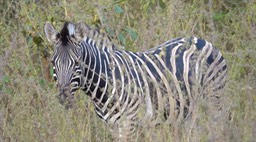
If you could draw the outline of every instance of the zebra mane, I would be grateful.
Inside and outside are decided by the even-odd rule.
[[[71,36],[75,34],[75,24],[70,22],[65,22],[62,29],[60,33],[62,37]]]
[[[84,24],[80,22],[80,23],[65,22],[61,31],[60,32],[59,36],[61,40],[61,41],[64,45],[68,43],[70,40],[70,39],[74,41],[74,38],[78,43],[78,41],[85,40],[87,36],[87,38],[89,38],[95,42],[97,47],[100,48],[104,47],[103,46],[108,48],[115,49],[115,48],[124,49],[123,47],[111,41],[110,39],[102,29],[98,27],[92,27]]]
[[[70,22],[65,22],[59,36],[60,36],[62,43],[65,44],[69,41],[69,37],[74,35],[75,33],[75,24]]]
[[[105,44],[106,47],[114,48],[118,48],[120,46],[118,45],[111,41],[111,40],[101,28],[97,27],[91,27],[87,25],[86,26],[87,30],[86,31],[86,36],[95,41],[96,44],[98,48],[102,48],[102,44]]]

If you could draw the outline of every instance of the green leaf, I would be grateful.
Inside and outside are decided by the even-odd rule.
[[[53,78],[53,68],[51,66],[50,70],[50,74]]]
[[[43,43],[43,39],[39,36],[35,36],[34,38],[33,36],[33,40],[35,44],[39,46],[40,45]]]
[[[218,21],[219,21],[225,18],[226,14],[222,12],[217,12],[219,13],[215,13],[213,16],[213,20]]]
[[[162,9],[165,9],[166,7],[165,3],[161,0],[159,0],[159,4]]]
[[[5,83],[9,83],[10,81],[10,77],[8,76],[4,76],[3,79],[4,84]]]
[[[32,37],[30,36],[26,36],[26,42],[28,45],[32,44]]]
[[[45,85],[45,80],[43,79],[39,79],[39,83],[43,88]]]
[[[123,10],[119,5],[115,5],[114,7],[114,11],[119,14],[123,12]]]
[[[138,36],[138,35],[133,29],[129,28],[125,28],[125,31],[128,32],[129,35],[131,36],[132,40],[136,40]]]
[[[119,33],[118,36],[118,38],[122,45],[125,45],[126,43],[125,36],[121,33]]]
[[[117,4],[127,2],[127,0],[114,0],[114,4]]]
[[[54,17],[50,17],[52,18],[50,20],[52,24],[54,21]]]
[[[106,30],[108,34],[112,39],[115,35],[114,31],[107,27]]]

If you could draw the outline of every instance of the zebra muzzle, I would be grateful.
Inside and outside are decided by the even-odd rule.
[[[63,105],[64,105],[66,109],[72,108],[74,103],[74,97],[71,93],[69,85],[65,85],[65,87],[61,87],[59,91],[60,91],[59,95],[58,96],[59,102]]]

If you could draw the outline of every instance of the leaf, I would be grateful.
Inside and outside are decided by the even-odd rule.
[[[50,74],[52,78],[53,76],[53,68],[51,66],[50,70]]]
[[[39,79],[39,83],[43,88],[45,85],[45,80],[43,79]]]
[[[123,10],[119,5],[115,5],[114,7],[114,11],[119,14],[123,12]]]
[[[165,3],[161,0],[159,0],[159,4],[162,9],[165,9],[166,7]]]
[[[121,33],[119,33],[118,36],[118,38],[122,45],[125,45],[126,43],[125,36]]]
[[[223,20],[225,18],[226,14],[223,12],[217,12],[219,13],[215,13],[213,16],[213,20],[218,21]]]
[[[113,38],[115,35],[114,31],[107,27],[106,30],[106,31],[111,38]]]
[[[10,77],[8,76],[4,76],[3,79],[4,84],[5,83],[9,83],[10,81]]]
[[[125,28],[125,31],[128,32],[129,35],[131,36],[132,40],[136,40],[138,36],[138,35],[133,29],[129,28]]]
[[[114,4],[117,4],[127,2],[127,0],[114,0]]]
[[[52,24],[54,21],[54,17],[50,17],[52,18],[50,20]]]
[[[30,36],[26,36],[26,42],[28,45],[32,44],[32,37]]]
[[[39,36],[35,36],[34,38],[33,36],[33,40],[35,44],[39,46],[40,45],[43,43],[43,39]]]

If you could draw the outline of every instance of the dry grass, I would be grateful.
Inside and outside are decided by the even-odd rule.
[[[51,69],[48,61],[52,51],[43,34],[43,26],[46,21],[50,21],[57,27],[61,27],[64,20],[77,21],[83,21],[91,25],[100,26],[115,42],[124,45],[126,49],[134,51],[141,51],[174,37],[182,37],[197,36],[208,40],[221,49],[228,63],[229,77],[223,99],[224,111],[217,120],[208,114],[213,110],[203,99],[198,106],[194,115],[195,121],[191,120],[185,123],[175,132],[173,128],[165,126],[143,130],[143,138],[137,141],[255,141],[256,137],[256,52],[256,4],[253,0],[241,1],[237,0],[233,1],[211,0],[207,2],[200,0],[189,1],[185,0],[155,0],[123,0],[119,1],[111,0],[86,1],[78,0],[63,0],[59,2],[52,0],[25,0],[20,2],[12,1],[0,1],[0,10],[1,14],[0,21],[0,93],[0,141],[112,141],[107,126],[96,117],[90,100],[81,92],[77,92],[77,109],[67,110],[57,102],[55,85],[51,78]]]

